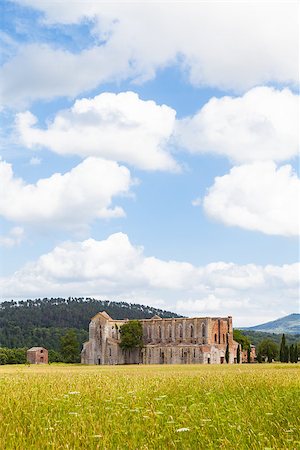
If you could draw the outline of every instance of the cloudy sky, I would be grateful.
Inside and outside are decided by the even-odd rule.
[[[147,304],[191,316],[232,315],[236,326],[252,325],[273,319],[299,310],[298,295],[299,178],[297,156],[299,144],[298,125],[298,2],[263,1],[259,2],[88,1],[80,0],[4,0],[1,7],[0,56],[1,123],[0,138],[0,291],[1,299],[61,296],[85,296]]]

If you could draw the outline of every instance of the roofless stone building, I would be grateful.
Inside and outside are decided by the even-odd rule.
[[[48,350],[42,347],[33,347],[28,350],[27,351],[27,361],[31,364],[48,364]]]
[[[229,347],[229,363],[235,363],[237,344],[233,339],[232,317],[219,317],[175,318],[163,319],[158,316],[147,319],[138,320],[142,323],[143,331],[143,348],[125,352],[120,347],[120,327],[129,320],[114,320],[105,312],[100,312],[92,318],[89,327],[89,341],[84,343],[81,358],[82,364],[140,364],[221,364],[225,362],[225,355],[227,343]]]

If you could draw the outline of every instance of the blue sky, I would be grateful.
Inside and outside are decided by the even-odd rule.
[[[0,226],[0,292],[2,299],[56,296],[91,296],[149,304],[188,315],[233,315],[237,325],[249,325],[298,311],[298,245],[299,225],[298,221],[299,187],[297,156],[299,141],[297,122],[298,116],[297,3],[262,2],[254,5],[246,2],[139,3],[117,2],[43,2],[36,0],[3,1],[0,41],[2,58],[0,72],[1,97]]]

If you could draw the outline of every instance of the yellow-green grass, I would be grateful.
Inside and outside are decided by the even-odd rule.
[[[0,366],[0,449],[140,449],[300,449],[299,417],[300,391],[299,366],[290,364],[265,364],[261,365],[244,365],[128,366],[90,366],[68,365],[33,366]]]

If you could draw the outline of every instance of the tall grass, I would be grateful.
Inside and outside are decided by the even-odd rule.
[[[300,449],[299,415],[300,395],[299,368],[295,365],[267,365],[219,366],[117,366],[113,367],[57,365],[45,366],[0,366],[0,449],[173,449]]]

